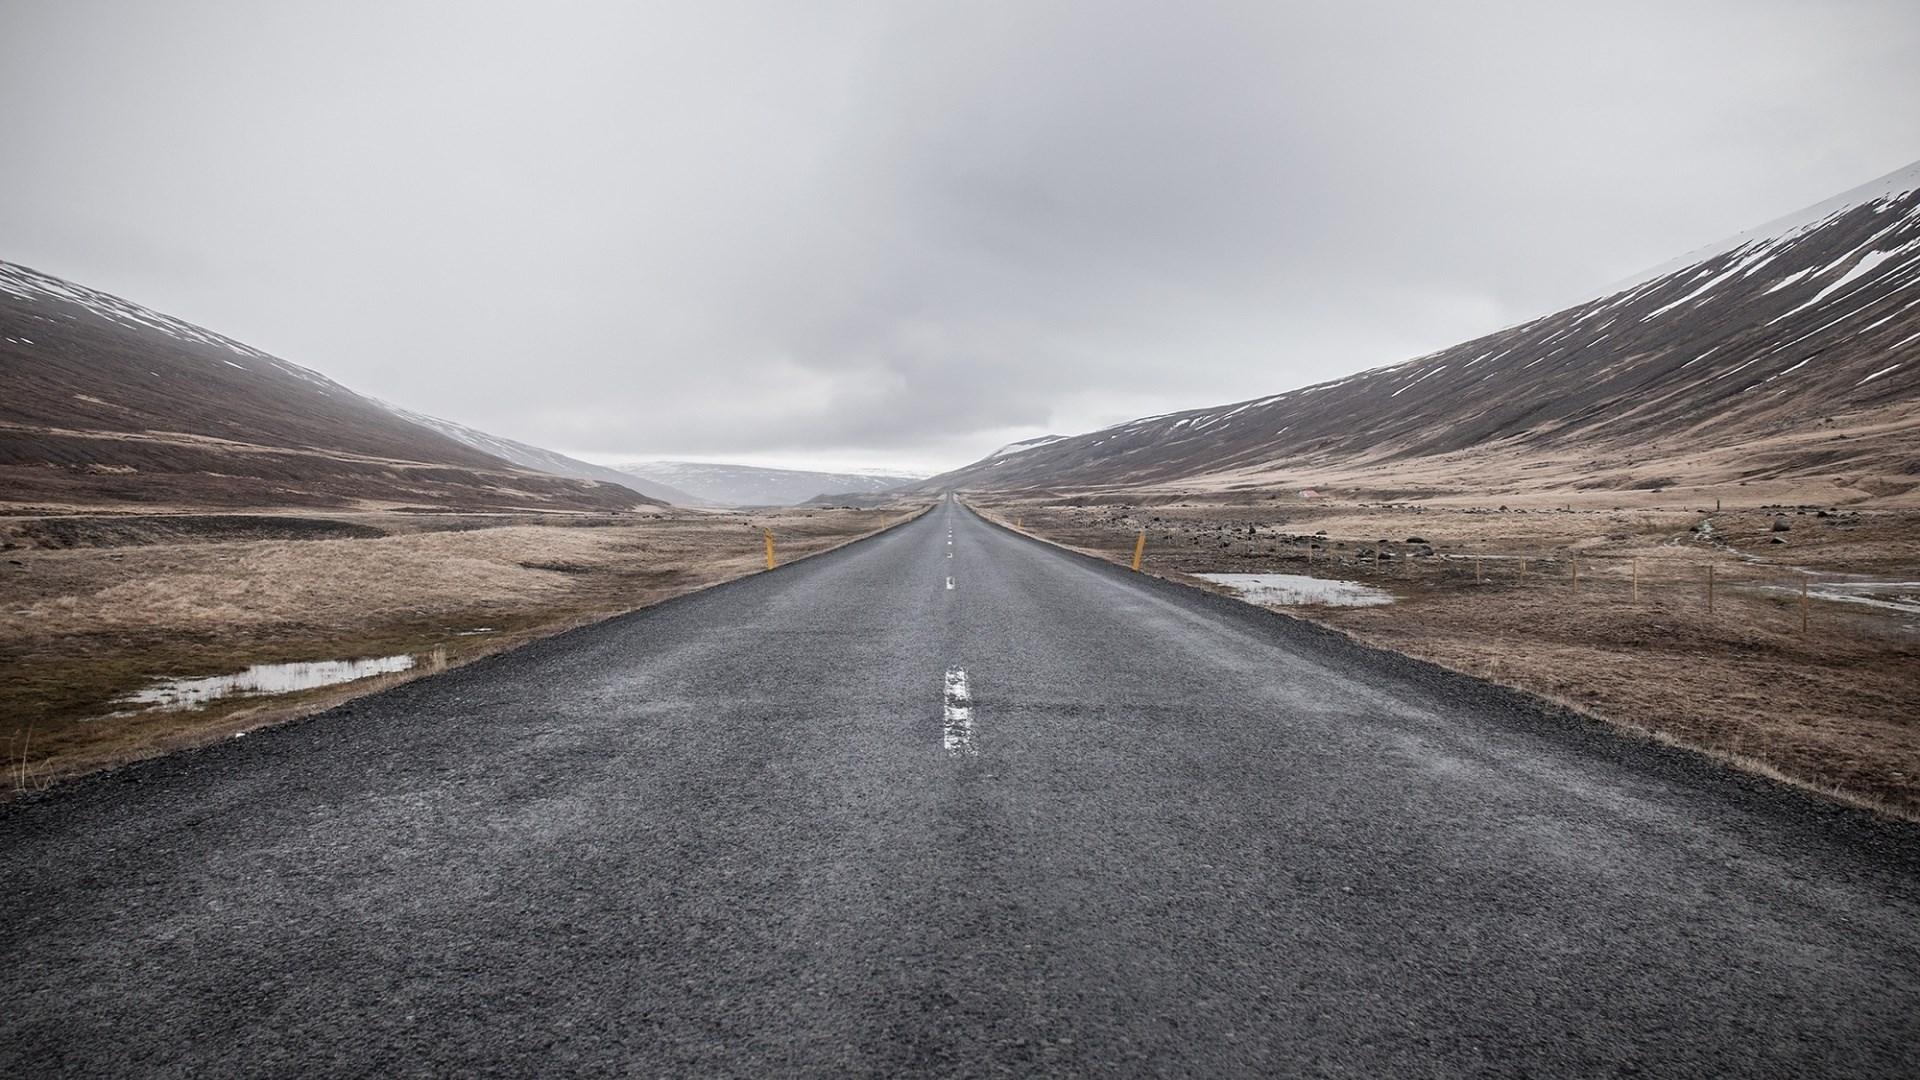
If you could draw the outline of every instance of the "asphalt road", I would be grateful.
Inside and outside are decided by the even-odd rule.
[[[912,524],[862,543],[374,696],[324,715],[0,806],[0,1075],[1353,1075],[1915,1075],[1920,1056],[1920,835],[1532,707],[1500,690],[1349,644],[1305,625],[1054,550],[944,505]]]

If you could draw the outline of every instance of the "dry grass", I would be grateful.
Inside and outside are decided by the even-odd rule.
[[[752,515],[681,512],[601,518],[457,515],[362,514],[341,516],[375,538],[224,540],[220,528],[192,540],[192,515],[169,518],[146,544],[122,522],[97,532],[117,546],[27,547],[32,521],[8,522],[6,562],[0,564],[0,735],[7,740],[7,789],[29,790],[59,778],[227,735],[317,709],[531,640],[763,569],[762,529],[775,532],[782,562],[805,557],[904,520],[916,507],[866,510],[793,510]],[[129,711],[115,701],[157,678],[224,674],[255,664],[404,654],[419,661],[413,671],[270,699],[234,698],[194,712]]]
[[[1072,493],[1133,502],[1142,498],[1229,497],[1308,489],[1352,501],[1419,499],[1431,505],[1595,508],[1672,506],[1746,508],[1772,503],[1870,504],[1879,509],[1920,509],[1920,482],[1911,468],[1914,442],[1920,439],[1920,414],[1904,401],[1832,415],[1814,424],[1788,426],[1723,446],[1701,447],[1695,438],[1626,445],[1616,440],[1584,440],[1551,448],[1520,440],[1482,444],[1451,452],[1409,456],[1404,445],[1383,442],[1358,455],[1347,450],[1274,456],[1240,467],[1161,482],[1125,481]],[[1836,458],[1847,461],[1828,472],[1811,462]]]
[[[1027,531],[1124,564],[1139,530],[1148,533],[1146,570],[1213,589],[1195,573],[1276,571],[1364,581],[1387,588],[1399,601],[1386,607],[1287,609],[1362,640],[1571,705],[1599,718],[1837,798],[1904,817],[1920,817],[1920,616],[1810,598],[1804,634],[1797,585],[1804,569],[1920,579],[1920,512],[1787,513],[1788,531],[1773,531],[1779,511],[1753,509],[1711,516],[1711,533],[1691,532],[1703,514],[1662,510],[1506,513],[1480,508],[1395,507],[1193,499],[1157,506],[1076,506],[1029,502],[995,504],[996,517],[1022,520]],[[1706,567],[1713,566],[1717,586],[1713,612],[1706,610]],[[1582,580],[1574,592],[1572,569],[1577,560]]]

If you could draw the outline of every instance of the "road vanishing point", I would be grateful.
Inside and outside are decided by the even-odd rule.
[[[248,1075],[1005,1076],[1914,1075],[1920,1054],[1920,830],[1867,817],[1271,613],[1047,546],[944,500],[919,519],[858,543],[370,696],[309,719],[96,776],[0,807],[0,1075]]]

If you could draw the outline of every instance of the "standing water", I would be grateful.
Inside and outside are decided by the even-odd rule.
[[[287,693],[409,670],[416,665],[412,655],[403,654],[378,658],[254,665],[239,673],[205,677],[163,679],[120,700],[121,704],[166,710],[196,709],[214,700],[235,695],[267,695]]]
[[[1376,606],[1394,603],[1395,597],[1387,591],[1356,582],[1277,573],[1207,573],[1194,576],[1229,587],[1242,599],[1252,604],[1282,606],[1324,605],[1331,606]]]

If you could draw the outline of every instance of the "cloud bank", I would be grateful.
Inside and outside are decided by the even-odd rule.
[[[0,141],[9,156],[0,255],[194,319],[384,398],[530,442],[598,457],[707,457],[801,465],[948,468],[1014,438],[1273,392],[1421,353],[1576,300],[1644,267],[1920,158],[1920,14],[1908,3],[1169,5],[1024,2],[968,4],[192,4],[16,3],[0,14]]]

